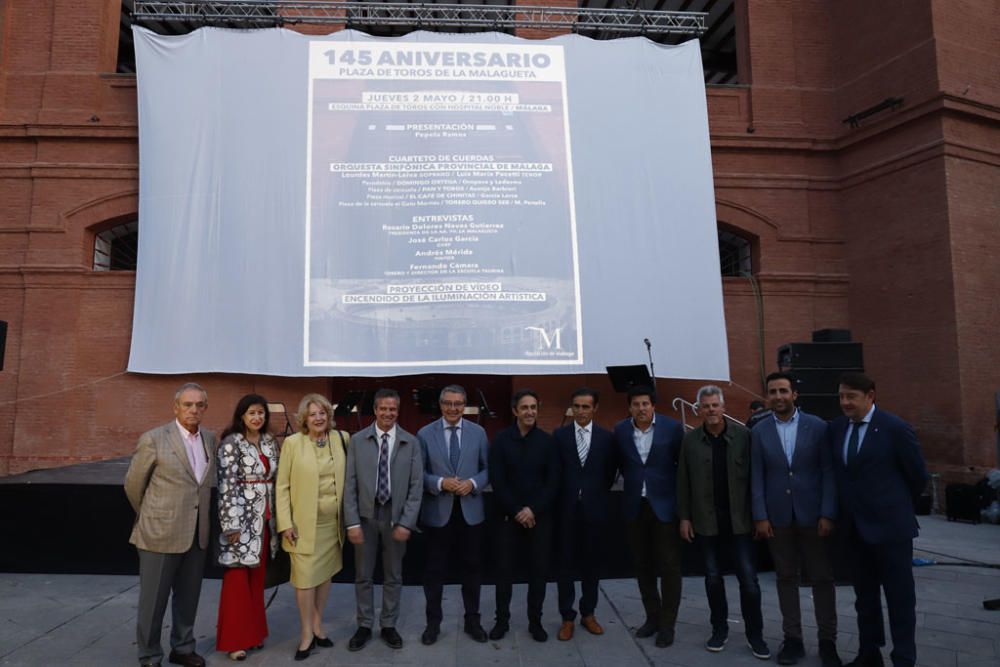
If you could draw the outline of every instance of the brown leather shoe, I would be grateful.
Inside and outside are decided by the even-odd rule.
[[[171,651],[168,657],[168,661],[173,664],[181,665],[185,667],[205,667],[206,663],[203,657],[194,652],[182,654],[172,651]]]
[[[557,635],[558,640],[565,641],[572,639],[574,632],[574,622],[570,620],[563,620]]]
[[[581,617],[581,624],[589,633],[596,635],[602,635],[604,631],[603,627],[598,623],[594,615]]]

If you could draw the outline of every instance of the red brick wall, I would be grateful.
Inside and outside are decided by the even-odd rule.
[[[992,3],[969,0],[844,0],[738,0],[737,15],[748,32],[739,34],[743,87],[709,87],[708,94],[718,217],[727,228],[754,238],[755,274],[762,294],[763,332],[757,327],[758,304],[747,278],[724,279],[724,297],[733,384],[724,386],[730,412],[743,417],[764,372],[774,369],[777,345],[808,339],[813,328],[848,327],[864,343],[867,366],[879,384],[879,403],[916,424],[932,467],[953,476],[993,466],[992,392],[1000,387],[1000,309],[993,304],[1000,289],[1000,129],[1000,60],[995,41],[999,26]],[[170,419],[173,390],[187,377],[126,375],[135,278],[129,273],[91,273],[93,235],[101,226],[137,212],[138,160],[134,77],[114,74],[120,5],[116,0],[8,0],[0,4],[0,291],[0,317],[10,324],[4,371],[0,373],[0,474],[127,454],[141,431]],[[335,396],[350,380],[208,375],[198,378],[210,392],[209,427],[222,428],[238,396],[254,390],[295,409],[300,395],[313,390]],[[542,393],[542,426],[561,424],[570,391],[585,381],[603,392],[600,421],[608,426],[625,414],[624,403],[600,376],[515,377],[490,386],[498,396],[527,383]],[[904,96],[903,108],[874,116],[854,130],[840,121],[890,96]],[[662,381],[659,408],[670,415],[673,396],[692,398],[701,381]],[[384,380],[406,392],[423,379]],[[521,36],[544,37],[546,32],[521,30]]]

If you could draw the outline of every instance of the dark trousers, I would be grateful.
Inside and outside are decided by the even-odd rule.
[[[741,609],[747,638],[762,637],[762,625],[761,594],[756,572],[754,546],[750,534],[734,535],[730,532],[720,531],[720,535],[712,536],[697,535],[696,539],[703,554],[705,566],[705,587],[710,609],[710,618],[713,630],[728,631],[727,618],[729,612],[719,554],[727,553],[731,556],[739,584]]]
[[[912,570],[912,540],[882,544],[866,544],[855,531],[848,539],[848,548],[853,557],[854,588],[856,597],[855,607],[859,632],[859,653],[873,652],[885,644],[885,638],[880,589],[884,590],[893,646],[891,657],[895,667],[911,667],[916,661],[915,628],[915,591]]]
[[[801,527],[793,525],[785,528],[773,527],[774,536],[767,541],[775,567],[777,592],[783,623],[784,639],[803,640],[799,592],[802,570],[806,572],[812,585],[815,613],[819,640],[836,640],[837,630],[836,597],[833,570],[827,550],[826,538],[819,537],[816,527]]]
[[[448,523],[441,527],[425,527],[427,565],[424,574],[424,589],[426,601],[426,617],[428,625],[440,625],[443,619],[442,604],[443,583],[449,569],[449,562],[452,555],[457,555],[462,574],[462,593],[466,622],[479,622],[480,592],[483,556],[482,547],[484,524],[470,525],[466,523],[458,497],[456,497]]]
[[[627,538],[634,558],[638,584],[647,620],[657,622],[661,630],[671,630],[675,627],[681,595],[680,539],[676,523],[664,523],[657,518],[647,500],[643,499],[640,505],[640,512],[636,519],[628,521],[626,525]],[[659,591],[656,586],[658,576],[660,580]]]
[[[503,517],[496,529],[495,550],[496,580],[496,618],[498,622],[509,622],[514,566],[516,554],[527,554],[529,561],[529,582],[527,604],[527,614],[529,622],[539,622],[542,614],[551,549],[552,523],[549,516],[536,516],[536,525],[529,529],[522,526],[511,517]]]
[[[139,578],[140,588],[137,615],[137,645],[139,662],[157,663],[162,661],[161,633],[163,618],[168,600],[171,596],[172,622],[170,641],[171,649],[182,654],[195,651],[195,638],[193,632],[205,564],[206,551],[200,548],[197,542],[197,529],[194,544],[187,552],[176,554],[159,553],[139,549]]]
[[[574,569],[578,566],[581,577],[581,594],[579,608],[582,617],[593,615],[597,603],[599,579],[599,567],[603,560],[604,546],[607,540],[608,531],[605,524],[588,521],[584,514],[581,501],[577,501],[570,510],[562,516],[559,531],[558,549],[560,562],[558,581],[558,596],[559,610],[563,620],[572,621],[577,617],[574,608],[575,594]]]

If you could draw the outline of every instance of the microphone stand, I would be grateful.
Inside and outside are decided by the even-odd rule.
[[[657,390],[657,386],[656,388],[657,381],[655,373],[655,369],[651,352],[651,342],[649,338],[644,338],[643,341],[647,349],[647,353],[649,361],[650,369],[650,373],[652,380],[654,394]]]

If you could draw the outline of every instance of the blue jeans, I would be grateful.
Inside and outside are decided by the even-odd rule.
[[[728,607],[722,570],[720,562],[720,554],[726,553],[731,557],[736,576],[739,582],[741,610],[748,638],[758,638],[762,636],[762,628],[761,593],[756,574],[754,545],[750,535],[721,534],[717,536],[697,536],[697,541],[700,546],[705,562],[705,587],[710,609],[710,617],[713,630],[727,632]]]

